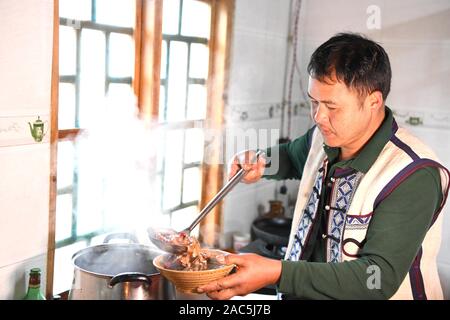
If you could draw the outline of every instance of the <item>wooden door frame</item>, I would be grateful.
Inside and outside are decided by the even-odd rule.
[[[133,82],[133,88],[136,96],[141,117],[147,120],[153,120],[157,119],[158,114],[160,83],[161,50],[162,40],[162,16],[163,0],[136,0],[136,16],[135,39],[135,72]]]
[[[57,186],[57,157],[58,135],[58,106],[59,84],[59,0],[54,0],[53,21],[53,42],[52,57],[51,80],[51,112],[50,145],[50,168],[49,197],[48,247],[47,252],[46,282],[45,293],[47,299],[52,299],[53,295],[54,265],[56,241],[55,237],[56,231],[56,208]]]
[[[227,93],[229,85],[229,75],[232,35],[235,6],[235,0],[211,0],[213,14],[211,24],[209,72],[207,86],[208,90],[207,97],[207,118],[211,128],[222,131],[225,124],[224,113],[227,102]],[[204,163],[202,167],[202,191],[200,203],[202,209],[217,193],[222,187],[224,180],[224,163],[223,154],[225,139],[219,139],[221,141],[212,147],[208,146],[208,163]],[[222,230],[223,225],[222,220],[222,201],[208,215],[200,225],[200,238],[201,242],[209,246],[213,246],[217,247],[220,245],[218,237]]]

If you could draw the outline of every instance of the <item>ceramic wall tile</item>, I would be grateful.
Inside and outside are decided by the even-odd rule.
[[[41,269],[41,289],[43,294],[45,293],[46,281],[46,262],[47,254],[35,256],[29,259],[5,266],[0,267],[0,283],[2,284],[0,287],[0,300],[22,299],[26,293],[28,285],[29,273],[30,269],[37,267]]]
[[[0,192],[1,196],[0,207],[0,233],[2,240],[0,244],[0,266],[8,265],[35,255],[46,252],[48,239],[48,229],[49,181],[50,177],[49,170],[49,144],[42,144],[23,147],[16,147],[0,148],[0,158],[2,164],[0,168]]]

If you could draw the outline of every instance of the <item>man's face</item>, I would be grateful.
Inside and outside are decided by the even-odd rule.
[[[331,147],[351,148],[357,146],[368,128],[373,115],[365,100],[360,98],[357,92],[348,88],[344,83],[336,81],[327,80],[328,83],[321,82],[311,77],[309,79],[308,94],[311,101],[311,114],[313,119],[322,133],[325,143]]]

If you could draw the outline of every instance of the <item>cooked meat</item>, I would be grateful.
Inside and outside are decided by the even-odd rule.
[[[202,249],[198,240],[194,237],[189,236],[184,233],[176,233],[178,234],[166,235],[161,236],[165,238],[160,238],[161,240],[170,242],[172,244],[181,245],[186,246],[187,250],[181,254],[173,255],[166,261],[165,266],[166,268],[179,270],[190,271],[199,271],[208,269],[209,265],[208,262],[216,257],[216,255],[212,255],[211,251],[206,249]]]

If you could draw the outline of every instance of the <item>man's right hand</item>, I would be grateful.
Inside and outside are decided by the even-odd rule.
[[[264,173],[266,162],[265,155],[260,155],[256,160],[256,151],[252,150],[247,150],[238,153],[233,156],[229,172],[228,179],[231,179],[238,171],[241,167],[247,172],[244,176],[241,181],[248,184],[256,182],[261,179],[261,178]]]

